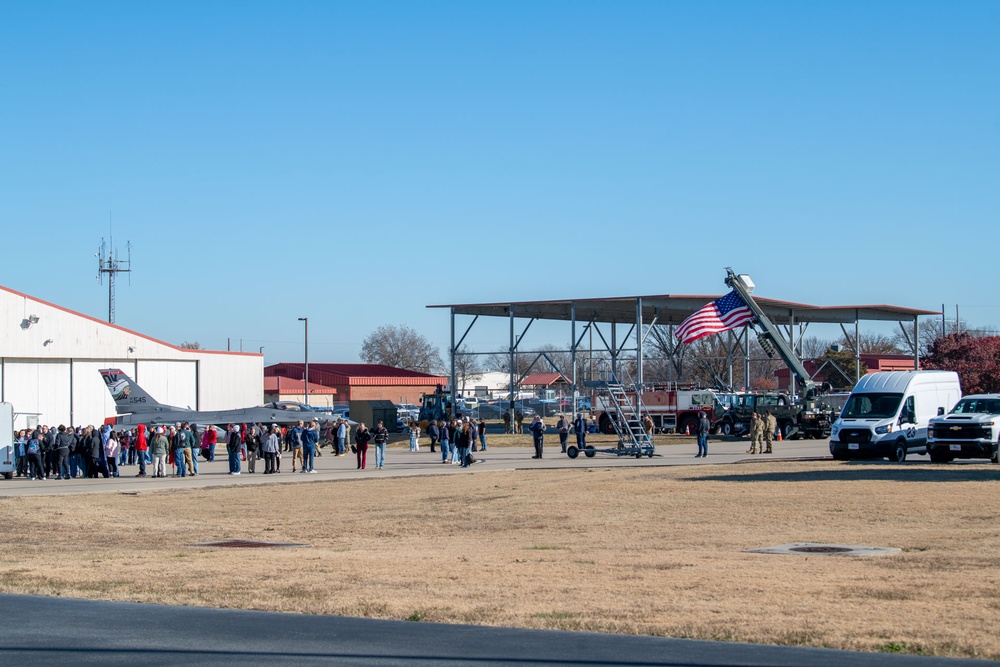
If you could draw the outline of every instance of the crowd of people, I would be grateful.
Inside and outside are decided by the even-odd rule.
[[[264,475],[281,472],[282,453],[291,454],[291,472],[314,473],[322,431],[335,456],[345,456],[351,432],[350,421],[339,419],[322,426],[315,420],[307,424],[302,421],[291,427],[257,424],[230,424],[222,431],[210,425],[203,428],[185,422],[167,426],[148,427],[143,424],[128,428],[114,427],[110,425],[77,427],[43,425],[32,429],[22,429],[14,434],[15,475],[33,480],[64,480],[78,478],[120,477],[125,467],[138,466],[136,477],[186,477],[199,475],[199,458],[214,462],[217,445],[225,446],[231,475],[240,475],[245,462],[248,474],[257,472],[257,461],[264,460]]]
[[[283,456],[291,459],[284,464],[291,472],[316,473],[315,460],[328,443],[334,456],[345,457],[348,447],[356,456],[359,471],[367,468],[369,446],[374,446],[374,468],[384,469],[389,433],[381,420],[371,428],[360,422],[352,433],[351,423],[346,418],[321,424],[316,420],[287,427],[276,424],[230,424],[224,430],[187,423],[150,427],[141,424],[133,428],[44,426],[15,433],[16,475],[34,480],[119,477],[125,467],[138,466],[136,477],[191,477],[199,475],[199,458],[214,462],[217,446],[225,446],[230,475],[249,474],[257,473],[258,461],[263,460],[263,474],[281,473]],[[487,450],[485,420],[466,417],[431,422],[425,431],[433,454],[440,447],[441,463],[469,467],[476,461],[472,453]],[[587,434],[593,432],[593,423],[579,412],[574,420],[561,415],[555,425],[562,453],[566,453],[569,434],[575,435],[577,448],[585,449]],[[772,453],[770,433],[774,431],[774,417],[768,413],[762,418],[754,414],[750,453]],[[533,439],[534,459],[542,459],[546,425],[537,414],[528,429]],[[698,425],[698,457],[707,455],[708,419],[702,412]],[[410,451],[419,451],[421,428],[416,422],[409,423]],[[521,430],[518,412],[513,423],[505,419],[505,429]],[[643,425],[650,433],[652,421]]]
[[[471,452],[487,450],[486,436],[486,423],[483,418],[478,421],[472,420],[467,416],[462,418],[454,418],[450,420],[439,420],[428,425],[427,434],[430,440],[430,451],[435,453],[435,446],[439,445],[442,457],[442,464],[460,465],[462,467],[468,467],[476,461]]]

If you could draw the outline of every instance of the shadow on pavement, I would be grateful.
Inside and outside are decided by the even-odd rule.
[[[967,466],[949,466],[937,464],[885,463],[859,461],[839,463],[826,469],[795,471],[768,471],[683,477],[680,481],[700,482],[706,480],[728,482],[802,482],[837,481],[845,482],[860,481],[922,482],[952,483],[957,482],[983,482],[1000,481],[1000,467],[993,469],[974,468]]]

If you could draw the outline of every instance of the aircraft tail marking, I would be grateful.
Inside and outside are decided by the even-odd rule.
[[[119,413],[126,412],[139,412],[152,410],[161,405],[146,392],[133,380],[129,376],[119,369],[100,369],[100,373],[106,385],[114,400]]]

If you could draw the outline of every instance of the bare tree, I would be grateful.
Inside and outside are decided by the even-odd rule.
[[[530,351],[516,352],[514,364],[515,371],[518,376],[526,375],[531,372],[558,372],[569,376],[572,371],[571,354],[553,344],[545,344]],[[510,373],[510,355],[509,350],[502,348],[486,357],[486,366],[491,370]],[[578,372],[582,369],[585,362],[585,356],[578,351],[577,356]]]
[[[892,354],[905,354],[904,350],[899,347],[899,336],[891,336],[884,334],[860,333],[859,338],[860,343],[859,348],[861,354],[873,354],[877,355]],[[844,336],[838,342],[845,347],[852,353],[855,349],[855,342],[853,336]]]
[[[456,383],[462,393],[465,393],[467,382],[473,382],[482,376],[483,370],[483,366],[479,356],[475,355],[460,354],[456,354],[455,359],[455,363]]]
[[[185,341],[178,346],[183,349],[188,349],[197,350],[201,349],[200,343],[196,341],[192,342]]]
[[[814,359],[823,356],[834,342],[828,339],[821,339],[814,336],[810,336],[800,340],[801,359]]]
[[[439,373],[444,366],[439,351],[424,337],[405,325],[383,325],[370,334],[362,343],[360,358],[367,363],[375,363],[425,373]]]

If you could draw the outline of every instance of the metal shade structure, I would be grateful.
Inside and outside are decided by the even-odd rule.
[[[724,295],[684,295],[663,294],[656,295],[554,300],[498,302],[490,303],[429,305],[432,309],[448,309],[451,319],[451,386],[456,387],[455,355],[486,353],[459,352],[462,343],[480,317],[507,318],[510,323],[509,352],[511,356],[511,377],[510,390],[512,398],[518,382],[514,372],[514,357],[528,328],[537,320],[570,322],[572,371],[568,374],[575,388],[579,386],[576,375],[576,355],[583,337],[579,329],[596,331],[611,356],[612,371],[621,352],[634,352],[637,358],[635,385],[642,386],[643,343],[653,325],[679,325],[696,311]],[[938,311],[882,304],[822,306],[766,298],[754,295],[754,301],[775,325],[782,327],[793,348],[797,327],[800,338],[808,324],[838,324],[847,336],[846,325],[854,324],[855,358],[859,357],[859,322],[864,321],[898,322],[903,333],[908,338],[902,323],[913,322],[914,338],[909,342],[914,356],[914,369],[919,365],[918,347],[919,317],[942,314]],[[634,337],[635,345],[626,349],[617,340],[617,325],[630,326],[626,339]],[[472,316],[473,320],[463,334],[456,339],[456,316]],[[515,330],[515,319],[529,320],[519,336]],[[611,324],[610,336],[601,334],[598,324]],[[743,337],[748,340],[749,327],[743,327]],[[746,363],[749,367],[749,349],[745,345]],[[860,359],[855,372],[860,376]]]
[[[468,304],[428,305],[427,308],[449,308],[457,315],[493,317],[508,317],[513,309],[517,317],[544,320],[578,321],[612,323],[635,323],[637,318],[637,303],[641,304],[642,324],[678,324],[707,303],[718,299],[723,295],[671,295],[623,296],[623,297]],[[776,324],[813,323],[847,324],[867,320],[907,322],[918,316],[941,315],[940,311],[933,311],[888,305],[817,306],[754,296],[755,301]]]

